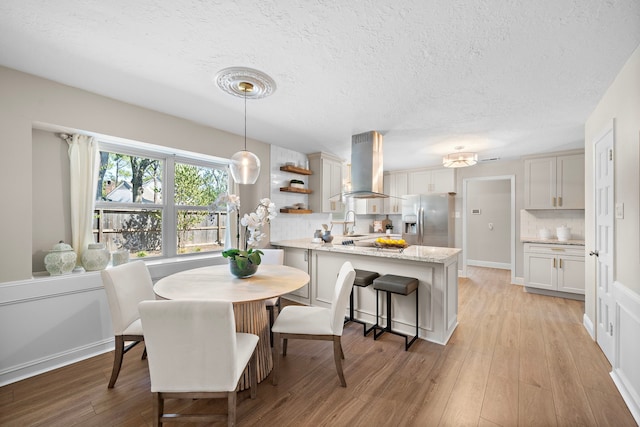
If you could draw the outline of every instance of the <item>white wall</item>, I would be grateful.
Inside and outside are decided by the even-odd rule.
[[[640,176],[639,172],[640,118],[640,45],[632,55],[606,92],[585,124],[585,201],[586,205],[585,222],[585,240],[587,252],[595,248],[594,175],[594,139],[614,120],[614,138],[615,188],[614,203],[624,203],[624,218],[614,220],[615,233],[614,286],[613,292],[616,316],[614,326],[614,356],[612,376],[637,422],[640,423],[640,371],[637,364],[640,359],[640,258]],[[587,256],[585,284],[585,324],[596,325],[596,259]]]

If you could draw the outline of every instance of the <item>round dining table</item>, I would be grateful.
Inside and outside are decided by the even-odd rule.
[[[258,367],[258,382],[264,380],[272,370],[273,365],[269,334],[269,325],[266,311],[265,300],[283,295],[296,290],[309,283],[310,278],[306,271],[282,265],[261,265],[253,276],[241,279],[231,275],[228,263],[182,271],[160,279],[154,286],[154,292],[160,299],[181,300],[213,300],[233,302],[236,327],[237,332],[251,333],[259,336],[257,351]],[[246,371],[240,383],[240,390],[250,387],[248,374]]]

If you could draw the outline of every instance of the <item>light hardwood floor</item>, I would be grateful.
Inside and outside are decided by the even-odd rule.
[[[347,388],[341,388],[335,371],[331,342],[293,340],[289,344],[288,355],[282,360],[279,386],[272,386],[269,378],[259,385],[257,399],[250,401],[248,391],[240,392],[238,400],[238,425],[319,426],[636,426],[635,422],[608,374],[610,365],[582,326],[583,302],[524,293],[522,287],[509,284],[509,271],[470,267],[470,278],[460,279],[459,326],[446,347],[419,340],[405,353],[401,336],[385,335],[375,343],[371,336],[363,338],[361,324],[350,324],[345,329],[343,340]],[[113,354],[109,353],[0,388],[0,426],[46,425],[51,426],[150,426],[152,405],[147,362],[140,360],[141,347],[126,355],[122,371],[114,389],[107,389]],[[168,410],[215,411],[224,413],[225,402],[192,401],[166,405]]]

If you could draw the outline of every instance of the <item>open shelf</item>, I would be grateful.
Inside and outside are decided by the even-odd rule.
[[[301,168],[295,166],[285,165],[286,166],[281,166],[280,169],[282,171],[294,173],[304,175],[312,175],[313,173],[312,171],[307,169]]]
[[[306,194],[311,194],[313,190],[303,188],[287,187],[280,187],[280,191],[283,192],[288,192]]]
[[[299,214],[311,214],[312,212],[311,210],[303,209],[280,209],[281,214],[282,213]]]

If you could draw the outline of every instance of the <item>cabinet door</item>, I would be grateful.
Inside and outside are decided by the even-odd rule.
[[[396,214],[400,214],[402,211],[402,197],[409,194],[408,189],[408,174],[403,172],[393,174],[393,178],[392,182],[391,191],[392,200],[391,203],[392,208],[390,213]]]
[[[408,194],[426,194],[430,192],[431,184],[431,171],[416,171],[408,173]]]
[[[558,262],[556,256],[536,253],[524,253],[525,281],[525,286],[553,290],[557,290],[557,266]]]
[[[430,192],[435,193],[447,193],[456,191],[455,184],[455,170],[450,168],[445,168],[431,171],[431,181]]]
[[[531,159],[525,161],[525,202],[524,200],[525,209],[555,209],[557,204],[556,193],[556,157],[551,158]]]
[[[383,214],[393,214],[392,208],[393,209],[392,203],[393,199],[391,189],[391,174],[385,174],[383,178],[383,190],[384,194],[389,195],[389,198],[384,199],[383,206]]]
[[[308,263],[309,255],[307,249],[293,248],[284,248],[284,265],[300,269],[308,273],[309,273],[309,261]],[[310,298],[309,283],[301,288],[286,295],[294,296],[293,300],[303,303],[309,304]]]
[[[567,292],[583,294],[585,293],[585,263],[584,256],[558,256],[558,291],[562,291]]]
[[[584,153],[575,155],[563,156],[557,157],[557,209],[585,209],[585,187],[584,183],[585,177]]]
[[[329,200],[330,198],[334,199],[339,196],[342,190],[342,164],[336,162],[325,160],[324,162],[327,167],[323,169],[324,173],[328,174],[326,187],[322,186],[325,193],[325,199],[328,203],[327,208],[324,212],[341,212],[345,209],[343,203],[337,200]],[[323,182],[325,182],[324,177],[323,178]]]

